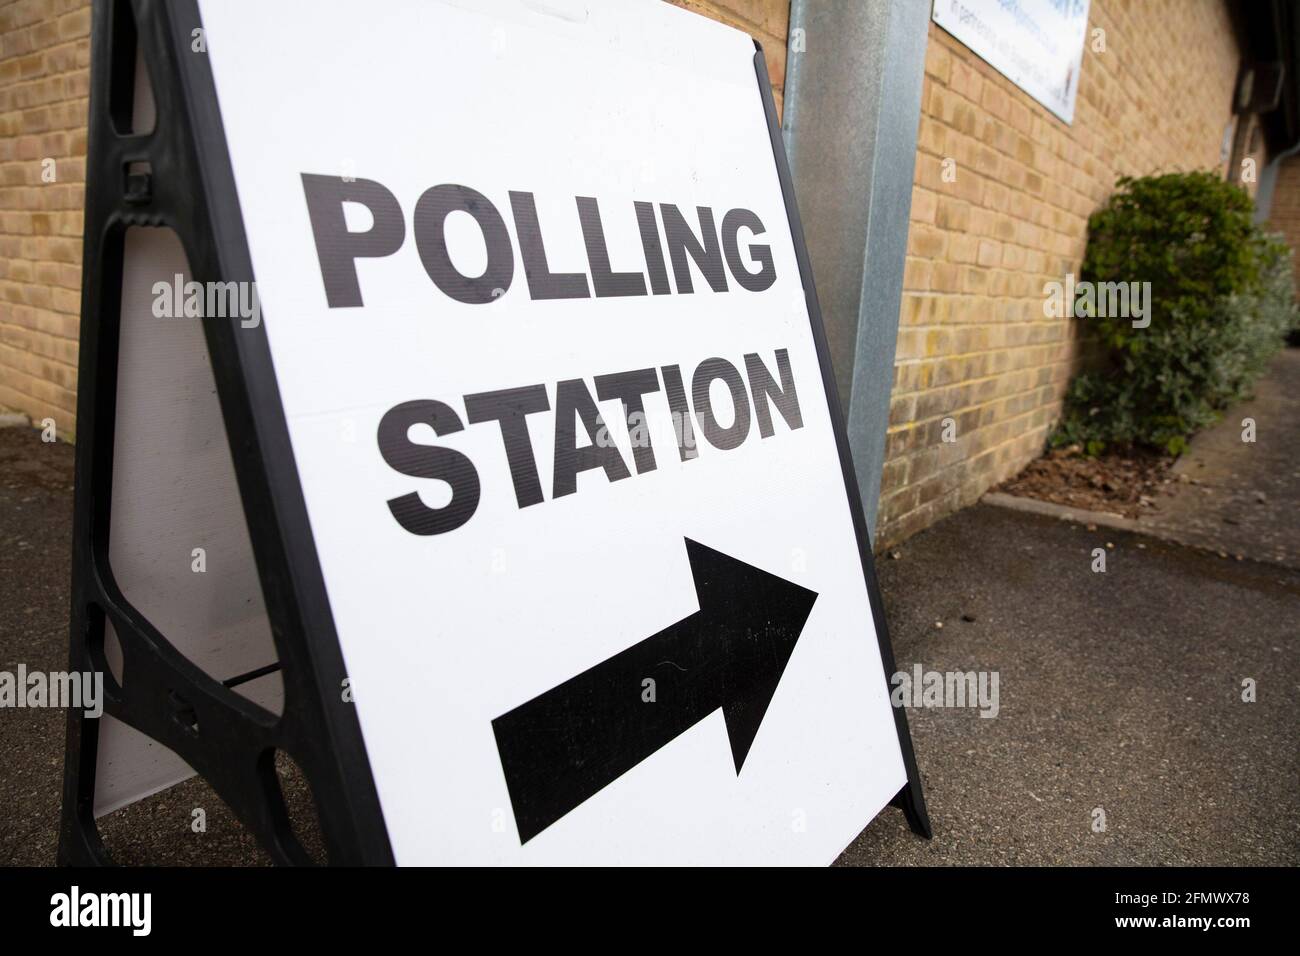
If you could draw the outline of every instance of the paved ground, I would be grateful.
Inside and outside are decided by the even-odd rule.
[[[936,838],[928,843],[911,836],[897,811],[884,812],[840,858],[845,864],[1300,864],[1300,572],[1250,561],[1239,562],[1126,533],[1097,531],[1051,518],[980,505],[942,522],[902,545],[899,560],[882,562],[881,578],[899,669],[999,671],[1000,709],[997,719],[980,718],[974,710],[909,711]],[[1091,571],[1093,548],[1111,546],[1104,574]],[[1241,702],[1241,681],[1248,677],[1257,681],[1258,703]],[[1106,832],[1093,832],[1093,810],[1105,812]]]
[[[1094,532],[1054,519],[978,505],[942,522],[902,546],[899,559],[881,561],[880,575],[900,668],[999,672],[999,717],[982,720],[974,710],[912,710],[913,732],[936,836],[930,843],[911,836],[897,811],[887,810],[844,852],[843,864],[922,863],[1300,864],[1300,683],[1300,573],[1275,562],[1236,561],[1119,532]],[[38,431],[0,428],[0,668],[60,669],[66,665],[71,448],[40,443]],[[61,711],[0,710],[0,863],[50,864],[55,856],[64,724]],[[120,861],[135,863],[261,863],[263,855],[197,779],[102,820],[106,842]],[[188,827],[193,807],[207,809],[208,832],[194,835]],[[1106,573],[1093,573],[1091,550],[1111,544]],[[1258,703],[1240,701],[1242,679],[1257,681]],[[1105,811],[1106,832],[1093,832],[1094,807]]]
[[[1300,348],[1289,348],[1277,356],[1266,377],[1259,382],[1254,399],[1233,409],[1219,424],[1196,436],[1173,470],[1181,481],[1166,487],[1171,493],[1159,497],[1157,508],[1142,516],[1141,522],[1170,533],[1182,541],[1231,555],[1246,555],[1300,569]],[[1255,442],[1243,441],[1244,419],[1254,420]]]
[[[40,670],[66,669],[70,530],[72,494],[72,449],[64,444],[42,444],[39,432],[26,428],[0,428],[0,671],[14,672],[19,662]],[[0,863],[51,863],[58,819],[65,714],[53,710],[0,709]]]

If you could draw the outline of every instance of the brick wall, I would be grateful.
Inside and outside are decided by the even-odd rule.
[[[1092,0],[1089,29],[1105,30],[1105,52],[1085,48],[1073,125],[1062,123],[940,28],[930,25],[909,240],[877,543],[886,547],[975,499],[989,487],[1016,472],[1041,451],[1076,361],[1077,331],[1069,320],[1046,319],[1042,309],[1044,283],[1079,269],[1086,240],[1086,219],[1110,194],[1117,176],[1192,168],[1225,169],[1220,155],[1239,57],[1223,0]],[[942,163],[954,159],[957,180],[945,183]],[[954,443],[942,441],[948,417],[955,425]]]
[[[1281,232],[1293,250],[1300,250],[1300,156],[1292,156],[1282,161],[1274,187],[1270,211],[1269,224],[1271,229]],[[1297,296],[1300,297],[1300,259],[1296,262],[1297,274]]]
[[[61,437],[71,437],[75,427],[75,402],[88,82],[90,0],[12,0],[0,4],[0,405],[24,412],[35,420],[54,417]]]

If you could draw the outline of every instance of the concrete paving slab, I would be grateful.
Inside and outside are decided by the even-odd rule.
[[[1142,516],[1141,523],[1192,544],[1233,555],[1243,555],[1300,569],[1300,349],[1290,348],[1279,354],[1258,384],[1254,398],[1231,409],[1218,424],[1196,436],[1173,470],[1180,480],[1167,486],[1169,494],[1159,496],[1158,507]],[[1243,441],[1247,420],[1254,423],[1254,441]]]

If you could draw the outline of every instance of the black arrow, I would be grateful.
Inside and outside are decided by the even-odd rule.
[[[520,840],[524,843],[720,707],[723,712],[738,775],[818,594],[685,538],[700,610],[492,721]],[[646,679],[654,680],[654,701],[647,701]]]

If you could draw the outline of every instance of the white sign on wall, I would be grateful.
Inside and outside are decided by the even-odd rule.
[[[273,4],[258,0],[200,0],[206,41],[266,330],[310,524],[388,835],[397,863],[829,863],[908,781],[843,456],[847,454],[807,296],[749,36],[661,2],[431,2]]]
[[[1088,22],[1089,0],[934,0],[933,20],[1037,101],[1068,124],[1073,120],[1083,48]]]

